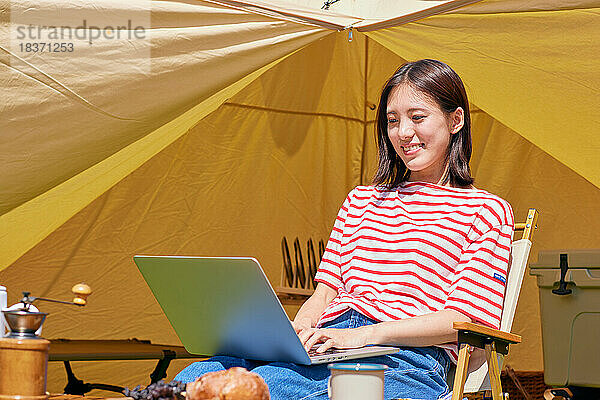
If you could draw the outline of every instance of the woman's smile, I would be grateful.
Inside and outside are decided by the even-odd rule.
[[[424,148],[424,144],[422,143],[419,143],[415,144],[405,145],[401,146],[404,153],[407,156],[416,154],[417,152],[423,148]]]

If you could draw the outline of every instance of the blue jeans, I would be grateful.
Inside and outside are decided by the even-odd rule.
[[[307,366],[283,362],[267,363],[226,356],[216,356],[204,361],[193,363],[178,374],[174,379],[184,382],[190,382],[207,372],[223,370],[233,367],[243,367],[256,373],[262,377],[269,387],[271,399],[327,400],[327,381],[330,374],[326,364],[322,364]],[[447,395],[449,391],[446,381],[446,375],[451,361],[443,349],[435,347],[401,347],[399,352],[391,355],[363,358],[360,362],[385,364],[389,367],[385,374],[385,399],[401,398],[424,399],[438,399]],[[354,328],[377,323],[352,309],[323,327],[336,328]]]

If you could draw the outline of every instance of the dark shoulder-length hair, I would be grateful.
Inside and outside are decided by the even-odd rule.
[[[464,125],[458,133],[452,134],[446,159],[448,167],[441,183],[456,187],[469,187],[473,182],[469,164],[472,150],[471,125],[468,98],[462,81],[456,72],[443,62],[430,59],[425,59],[403,64],[385,84],[380,97],[376,121],[376,140],[378,148],[378,168],[374,178],[375,185],[393,188],[410,178],[410,171],[396,152],[388,136],[387,117],[387,110],[388,98],[393,89],[401,84],[410,84],[416,89],[425,93],[435,100],[442,110],[448,114],[460,107],[464,110]]]

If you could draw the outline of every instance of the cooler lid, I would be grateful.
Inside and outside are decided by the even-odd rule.
[[[564,250],[546,250],[538,252],[538,262],[530,264],[530,268],[535,269],[560,269],[560,254],[567,254],[568,268],[571,269],[600,269],[600,249],[566,249]]]

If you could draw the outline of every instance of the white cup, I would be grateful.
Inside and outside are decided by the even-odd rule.
[[[6,289],[4,286],[0,286],[0,338],[4,337],[7,333],[8,326],[1,311],[7,307],[7,294]]]
[[[388,367],[382,364],[364,363],[337,363],[328,365],[331,375],[328,381],[328,395],[331,400],[384,400],[384,372]]]

